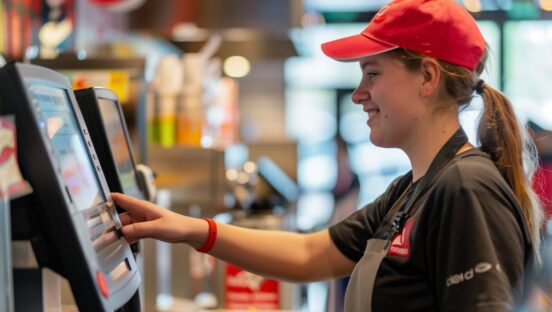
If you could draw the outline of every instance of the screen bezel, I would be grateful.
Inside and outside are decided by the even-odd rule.
[[[109,89],[94,87],[93,89],[96,99],[100,116],[102,120],[102,124],[104,124],[104,116],[102,115],[101,102],[98,100],[105,100],[113,103],[109,105],[114,105],[117,112],[119,121],[121,126],[126,144],[126,148],[128,151],[129,157],[134,173],[134,177],[139,194],[126,194],[137,197],[138,196],[142,199],[144,198],[143,187],[140,182],[136,168],[136,163],[128,130],[121,105],[116,94]],[[111,153],[111,157],[119,178],[121,189],[124,193],[123,185],[119,175],[119,170],[117,166],[111,145],[107,144]],[[109,142],[109,136],[104,126],[104,131],[108,144]]]

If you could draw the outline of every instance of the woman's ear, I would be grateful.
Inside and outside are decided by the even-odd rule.
[[[420,95],[423,97],[431,97],[438,93],[441,79],[441,66],[434,59],[428,58],[424,58],[421,62],[420,70],[422,75],[422,83],[420,89]]]

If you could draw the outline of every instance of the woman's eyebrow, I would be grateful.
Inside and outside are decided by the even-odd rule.
[[[364,62],[360,62],[361,71],[362,70],[364,70],[366,66],[371,65],[378,65],[378,62],[376,61],[368,61]]]

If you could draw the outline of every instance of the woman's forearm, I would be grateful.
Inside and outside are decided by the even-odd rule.
[[[218,224],[218,233],[216,242],[210,254],[224,261],[231,263],[251,272],[258,274],[296,282],[305,282],[329,278],[350,273],[354,264],[339,253],[330,238],[327,230],[309,234],[302,234],[280,231],[272,231],[251,229],[225,224]],[[190,244],[196,248],[206,240],[207,223],[203,221],[205,228],[201,229],[203,236],[199,235]]]

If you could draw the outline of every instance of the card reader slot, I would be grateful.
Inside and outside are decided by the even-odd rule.
[[[115,232],[115,227],[112,227],[106,231],[96,239],[92,243],[96,252],[99,253],[103,250],[111,245],[112,245],[119,240],[119,235],[118,237],[116,230]]]
[[[110,210],[105,210],[107,211],[103,211],[100,213],[100,217],[103,223],[113,222],[114,220],[112,216],[109,211]]]
[[[94,207],[88,209],[84,211],[84,216],[87,220],[89,219],[97,216],[104,211],[104,208],[105,204],[101,204]]]
[[[102,223],[102,221],[99,215],[97,215],[91,218],[87,219],[86,223],[89,228],[93,228]]]
[[[130,273],[130,266],[126,257],[122,262],[115,267],[109,274],[111,278],[114,282],[116,282],[126,276]]]
[[[103,222],[91,228],[90,227],[90,232],[91,240],[94,241],[103,234],[110,231],[114,231],[115,229],[115,224],[112,220],[107,222]]]
[[[117,240],[111,244],[105,245],[103,249],[97,251],[98,261],[99,259],[101,267],[106,267],[106,263],[107,264],[113,261],[118,257],[124,257],[124,249],[125,245],[122,240]]]

